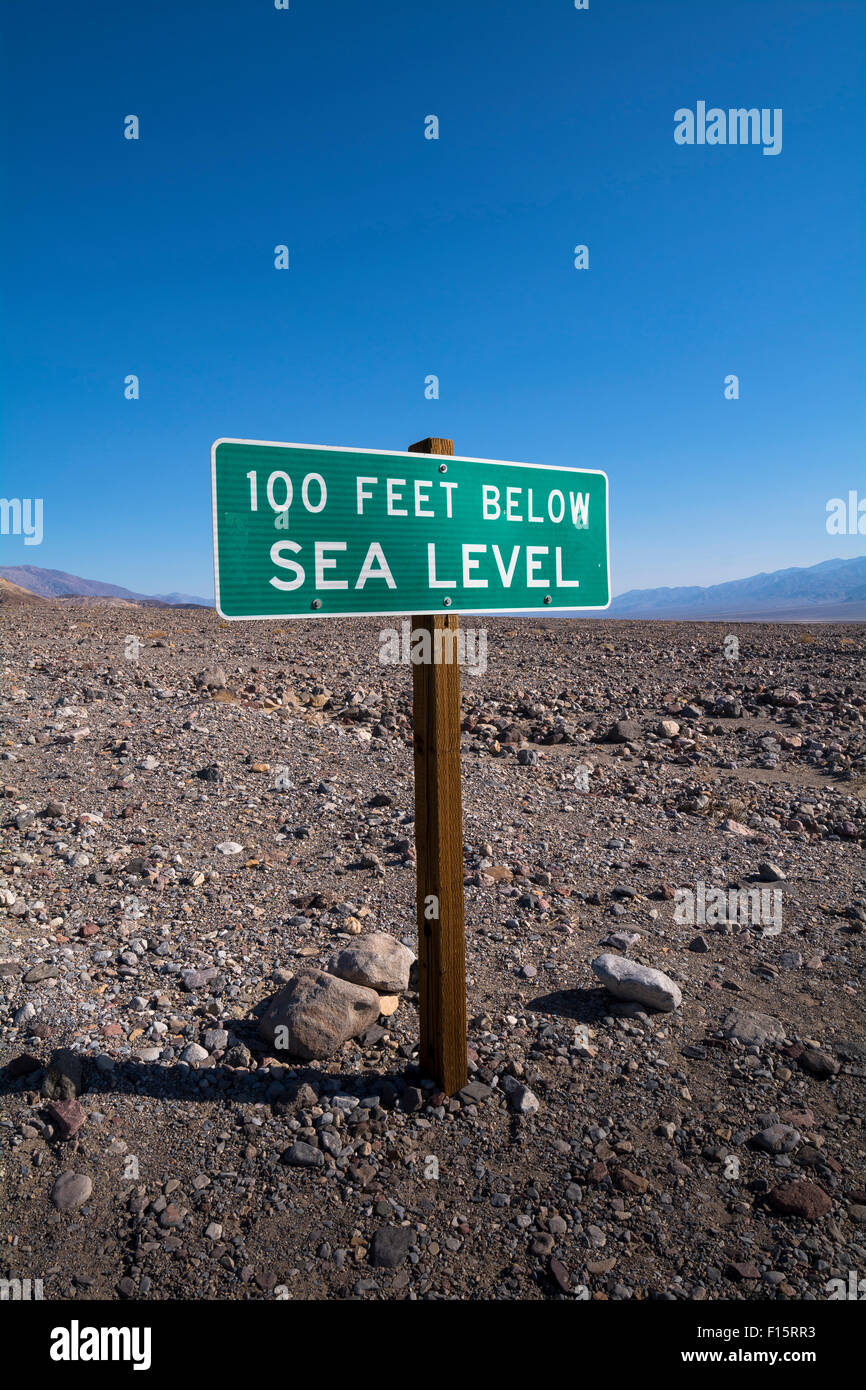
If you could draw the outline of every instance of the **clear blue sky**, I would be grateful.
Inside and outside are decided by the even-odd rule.
[[[863,100],[866,5],[858,0],[592,0],[584,13],[569,0],[293,0],[287,12],[267,0],[150,0],[145,4],[5,0],[0,21],[2,134],[3,496],[44,497],[45,537],[41,547],[2,537],[2,562],[58,568],[142,590],[212,593],[208,449],[221,436],[399,449],[430,433],[452,436],[459,454],[606,469],[611,481],[612,589],[711,582],[863,551],[863,538],[826,534],[826,500],[866,486],[864,461]],[[721,107],[783,108],[783,152],[765,157],[759,147],[675,145],[674,111],[701,101]],[[590,270],[573,269],[573,246],[589,245]],[[273,269],[276,244],[290,246],[291,269]],[[140,140],[123,139],[125,115],[140,117]],[[140,376],[141,399],[123,399],[128,373]],[[727,374],[740,376],[740,400],[724,400]],[[440,400],[424,400],[426,375],[440,377]],[[440,117],[440,140],[424,139],[426,115]]]

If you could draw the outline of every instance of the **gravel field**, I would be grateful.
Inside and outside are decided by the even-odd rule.
[[[225,624],[212,611],[7,599],[0,612],[0,1278],[43,1278],[46,1299],[827,1299],[830,1280],[866,1273],[866,1144],[863,1131],[866,748],[863,626],[463,619],[487,629],[487,670],[462,676],[469,1086],[450,1099],[418,1072],[415,974],[378,991],[364,1029],[321,1059],[290,1056],[260,1030],[263,1010],[289,982],[384,932],[415,952],[411,668],[379,663],[381,619]]]

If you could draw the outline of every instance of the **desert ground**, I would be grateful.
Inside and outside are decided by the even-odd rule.
[[[42,1279],[46,1299],[396,1299],[819,1300],[852,1269],[866,1274],[866,1145],[863,1132],[866,747],[863,626],[463,619],[487,632],[487,671],[463,673],[463,764],[469,1087],[448,1098],[417,1070],[418,1008],[413,983],[384,999],[379,1019],[322,1061],[276,1052],[258,1028],[263,1008],[291,979],[380,932],[416,949],[410,667],[379,663],[381,619],[225,624],[211,610],[27,601],[7,589],[0,627],[0,1278]],[[605,952],[662,972],[682,999],[667,1011],[614,996],[590,967]],[[700,888],[766,892],[759,921],[735,910],[682,921],[682,891]]]

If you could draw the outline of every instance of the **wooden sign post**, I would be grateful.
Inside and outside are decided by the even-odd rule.
[[[455,456],[451,439],[427,438],[404,452],[221,438],[211,448],[215,600],[223,620],[271,620],[415,614],[413,648],[415,797],[421,1066],[451,1096],[467,1082],[466,994],[460,744],[459,613],[553,613],[605,608],[609,605],[608,479],[596,470]]]
[[[467,1083],[467,1057],[462,812],[460,746],[460,675],[457,646],[459,615],[446,613],[413,617],[413,628],[429,633],[430,661],[413,664],[415,819],[420,1020],[420,1060],[422,1069],[436,1080],[446,1094],[453,1095]],[[453,440],[429,438],[409,446],[409,452],[453,456]]]

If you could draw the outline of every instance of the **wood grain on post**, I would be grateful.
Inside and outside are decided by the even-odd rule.
[[[452,1095],[467,1084],[464,891],[460,741],[460,675],[457,646],[459,615],[447,613],[413,617],[413,628],[429,632],[431,662],[413,664],[415,815],[420,1022],[420,1061],[422,1070],[438,1082],[445,1094]],[[410,452],[453,456],[453,441],[430,437],[410,446]]]

